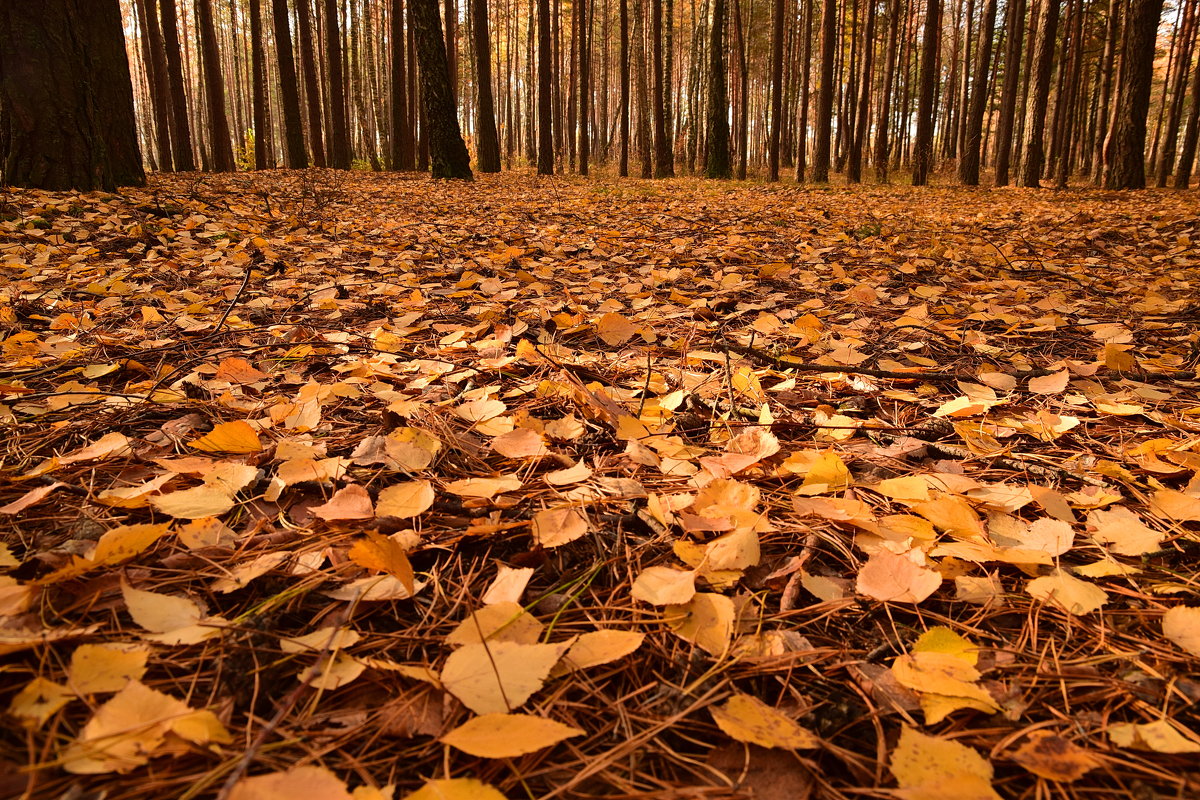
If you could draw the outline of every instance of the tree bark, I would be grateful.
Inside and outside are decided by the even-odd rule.
[[[667,140],[664,98],[665,93],[662,30],[662,0],[650,0],[651,10],[651,52],[653,85],[652,89],[653,117],[654,178],[670,177],[674,176],[673,153]]]
[[[294,61],[287,0],[272,0],[272,11],[277,60],[280,82],[280,100],[282,108],[285,165],[293,169],[303,169],[308,167],[308,158],[305,149],[300,110],[296,70]]]
[[[804,16],[804,35],[803,54],[801,62],[802,75],[798,111],[796,142],[795,179],[797,183],[803,183],[806,178],[807,165],[808,129],[810,89],[812,38],[814,4],[813,0],[804,0],[805,5]]]
[[[391,0],[389,45],[391,54],[390,77],[390,153],[392,170],[411,171],[416,167],[411,128],[409,122],[407,83],[406,58],[403,0]]]
[[[891,112],[891,102],[895,78],[899,33],[901,26],[901,0],[892,0],[889,23],[890,27],[888,48],[885,65],[884,81],[881,96],[881,106],[878,118],[874,148],[874,163],[877,182],[884,183],[888,182],[888,170],[890,165],[889,150],[890,143],[888,135]]]
[[[476,124],[478,170],[484,173],[495,173],[500,171],[500,150],[496,125],[492,92],[491,52],[488,23],[487,0],[470,0],[472,13],[472,33],[474,41],[477,91]]]
[[[409,0],[410,15],[414,29],[419,67],[421,96],[431,169],[433,178],[471,180],[473,176],[468,152],[462,137],[451,92],[448,66],[436,0]]]
[[[915,141],[914,145],[912,186],[926,186],[933,158],[934,93],[937,81],[936,65],[940,28],[940,0],[927,0],[921,57],[920,78]]]
[[[170,87],[161,29],[159,23],[157,4],[152,0],[137,0],[138,15],[142,24],[143,44],[147,62],[152,111],[154,119],[156,152],[160,171],[172,171]]]
[[[618,165],[618,176],[627,178],[628,172],[630,145],[630,66],[628,8],[628,0],[619,0],[620,53],[619,66],[620,74],[619,123],[620,147]]]
[[[326,70],[328,86],[326,97],[330,113],[330,126],[328,132],[328,156],[329,166],[336,169],[350,169],[352,155],[348,135],[348,118],[342,57],[341,36],[338,20],[338,0],[324,0],[324,19]]]
[[[552,87],[551,17],[549,0],[537,0],[538,26],[538,164],[537,170],[539,175],[552,175],[554,171],[553,104]]]
[[[1149,107],[1156,37],[1164,0],[1131,0],[1125,35],[1120,75],[1121,90],[1117,102],[1117,114],[1106,161],[1105,189],[1137,189],[1145,187],[1145,158],[1146,120]]]
[[[179,40],[175,0],[161,0],[161,20],[169,87],[171,100],[170,104],[172,120],[172,147],[174,168],[179,171],[193,171],[195,167],[188,110]]]
[[[297,38],[300,57],[300,78],[303,83],[306,103],[305,107],[308,123],[308,138],[311,148],[313,165],[317,167],[327,167],[326,149],[323,131],[323,108],[321,100],[320,81],[316,60],[315,39],[312,12],[308,0],[297,0]]]
[[[0,179],[10,185],[52,190],[113,191],[119,185],[142,185],[145,181],[134,118],[133,89],[125,51],[120,7],[117,0],[44,0],[38,3],[0,3]]]
[[[1012,152],[1015,117],[1020,78],[1020,61],[1023,43],[1025,0],[1010,0],[1005,22],[1008,38],[1004,60],[1004,78],[996,136],[996,170],[995,185],[1006,186],[1009,182],[1010,161]]]
[[[1035,71],[1029,112],[1027,116],[1027,134],[1021,168],[1021,186],[1032,188],[1040,187],[1040,178],[1044,164],[1044,132],[1053,66],[1059,9],[1059,0],[1042,0],[1043,4],[1041,18],[1039,22],[1035,56]]]
[[[851,144],[847,167],[847,179],[849,183],[861,183],[863,154],[867,131],[869,127],[869,104],[873,75],[874,32],[876,11],[875,6],[877,0],[867,0],[867,13],[860,69],[860,84],[857,102],[856,122]]]
[[[772,0],[772,28],[770,74],[770,116],[769,120],[767,178],[768,182],[777,182],[779,178],[783,77],[784,0]]]
[[[586,0],[576,0],[579,6],[578,49],[578,90],[577,145],[579,160],[579,171],[581,175],[588,176],[590,155],[589,116],[589,102],[591,90],[590,55],[591,40],[590,31],[590,3]]]
[[[1194,68],[1190,90],[1191,106],[1183,137],[1178,164],[1175,173],[1174,187],[1178,189],[1186,189],[1189,185],[1197,148],[1197,142],[1200,137],[1200,58]]]
[[[964,185],[975,186],[979,184],[983,121],[988,99],[988,80],[992,49],[993,32],[997,11],[997,0],[986,0],[979,35],[977,58],[967,113],[966,133],[959,164],[959,178]]]
[[[235,169],[228,118],[225,101],[225,90],[215,29],[212,16],[211,0],[195,0],[194,8],[200,43],[209,137],[211,149],[210,161],[215,172],[231,172]]]
[[[253,119],[255,147],[255,170],[274,168],[273,145],[269,115],[269,104],[266,90],[268,79],[265,56],[262,22],[261,0],[250,0],[250,25],[252,72],[251,78]]]
[[[725,0],[714,0],[709,41],[709,81],[707,101],[707,155],[705,169],[706,178],[729,179],[732,175],[729,144],[730,133],[728,117],[727,80],[724,59]]]
[[[828,182],[831,159],[832,116],[834,96],[834,63],[837,40],[836,0],[823,0],[822,23],[822,52],[820,82],[818,90],[816,125],[813,161],[813,181],[819,183]]]

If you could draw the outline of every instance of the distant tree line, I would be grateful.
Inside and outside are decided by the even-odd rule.
[[[430,171],[439,177],[471,177],[471,156],[478,171],[533,167],[540,173],[606,171],[649,178],[685,174],[795,181],[931,180],[1061,187],[1073,182],[1116,188],[1190,185],[1200,130],[1200,0],[878,0],[287,0],[40,0],[36,3],[0,3],[0,165],[9,184],[93,187],[139,180],[142,159],[153,170],[172,171],[323,167]],[[98,171],[90,158],[115,162]]]

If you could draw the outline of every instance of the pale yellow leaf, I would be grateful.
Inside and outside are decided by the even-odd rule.
[[[588,530],[587,518],[577,509],[569,506],[541,510],[534,515],[531,525],[533,538],[538,545],[549,548],[561,546],[584,536]]]
[[[521,714],[486,714],[472,719],[441,737],[440,741],[473,756],[493,759],[512,758],[549,747],[565,739],[583,735],[584,731],[553,720]]]
[[[681,638],[696,645],[710,654],[719,656],[726,652],[731,644],[736,613],[733,602],[729,597],[713,593],[696,593],[688,603],[680,605],[669,605],[664,609],[663,619],[668,628]]]
[[[491,641],[464,645],[448,657],[441,673],[441,681],[445,688],[471,710],[481,714],[510,712],[517,709],[541,688],[551,669],[561,657],[567,646],[559,644],[529,645],[506,641]]]
[[[811,749],[821,745],[818,737],[788,716],[750,695],[734,694],[724,705],[710,707],[709,711],[719,728],[729,736],[739,741],[768,748],[795,749]]]
[[[1097,610],[1106,603],[1108,595],[1103,589],[1090,583],[1083,581],[1060,569],[1056,569],[1051,575],[1040,577],[1030,581],[1026,588],[1029,596],[1057,605],[1072,614],[1083,615]]]
[[[135,645],[109,644],[83,644],[76,648],[71,657],[67,680],[74,693],[81,695],[119,691],[131,681],[140,680],[145,673],[149,650]]]
[[[278,772],[244,778],[238,781],[228,795],[228,800],[314,800],[354,800],[345,784],[326,768],[312,765],[294,767],[284,772]]]
[[[257,432],[249,423],[243,420],[236,420],[217,425],[203,437],[193,440],[190,444],[193,448],[207,452],[222,452],[239,454],[260,452],[263,447]]]
[[[993,770],[989,762],[975,750],[958,742],[927,735],[906,726],[902,731],[896,749],[891,753],[890,768],[899,785],[898,796],[912,800],[1002,800],[991,785]]]
[[[688,603],[696,593],[695,586],[696,573],[691,570],[681,570],[664,566],[654,566],[643,570],[634,581],[631,593],[633,598],[655,605],[680,605]]]
[[[1164,636],[1182,649],[1195,656],[1200,656],[1200,608],[1183,606],[1176,606],[1165,612],[1162,618],[1162,627]]]

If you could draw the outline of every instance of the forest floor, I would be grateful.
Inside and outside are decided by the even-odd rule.
[[[152,177],[149,187],[106,196],[9,190],[0,195],[0,703],[0,797],[210,798],[577,798],[1179,798],[1200,796],[1200,245],[1200,197],[1197,193],[863,188],[481,176],[470,185],[403,176],[318,172]]]

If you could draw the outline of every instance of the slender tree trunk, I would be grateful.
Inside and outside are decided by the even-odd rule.
[[[1042,0],[1042,10],[1035,53],[1036,71],[1031,89],[1032,93],[1027,121],[1028,131],[1021,167],[1021,186],[1039,188],[1044,159],[1044,134],[1057,31],[1059,0]]]
[[[193,171],[195,168],[190,125],[181,54],[175,0],[162,0],[160,6],[163,37],[171,99],[172,131],[172,144],[174,168],[179,171]]]
[[[1083,38],[1083,18],[1084,12],[1082,0],[1075,0],[1071,21],[1070,38],[1067,56],[1068,69],[1063,92],[1057,101],[1066,105],[1061,122],[1062,127],[1055,179],[1056,188],[1066,189],[1072,169],[1072,163],[1074,152],[1076,101],[1079,95]]]
[[[912,186],[926,186],[933,159],[934,94],[937,81],[936,68],[940,26],[940,0],[927,0],[921,56],[920,81],[913,160],[913,171]]]
[[[1191,106],[1183,137],[1178,164],[1175,173],[1174,187],[1178,189],[1184,189],[1188,188],[1193,168],[1197,147],[1197,142],[1200,137],[1200,59],[1199,57],[1193,73],[1190,92],[1190,100]]]
[[[619,122],[620,148],[618,166],[618,177],[628,177],[630,141],[630,47],[628,17],[628,0],[619,0],[620,54],[619,66],[620,74]]]
[[[261,0],[250,0],[251,73],[251,81],[255,152],[255,169],[269,169],[275,166],[273,154],[273,139],[270,122],[268,97],[266,91],[268,83],[264,45]]]
[[[579,7],[578,49],[578,116],[577,145],[579,160],[579,173],[584,176],[588,175],[590,154],[589,117],[589,102],[591,90],[590,57],[591,38],[590,33],[590,4],[585,0],[576,0]]]
[[[294,62],[287,0],[272,0],[273,21],[277,60],[280,78],[280,91],[283,116],[283,127],[285,162],[288,167],[294,169],[307,169],[308,160],[304,145],[296,71]]]
[[[438,178],[471,180],[473,176],[470,166],[469,155],[462,137],[450,88],[450,82],[441,24],[436,0],[409,0],[409,7],[415,34],[420,73],[421,95],[432,176]]]
[[[772,29],[770,75],[770,117],[769,121],[767,179],[770,183],[779,181],[781,119],[782,115],[784,11],[785,5],[784,0],[772,0]]]
[[[320,78],[317,70],[314,29],[309,0],[297,0],[297,37],[300,56],[300,72],[304,87],[308,125],[308,136],[312,152],[312,163],[317,167],[327,167],[326,154],[326,145],[323,134],[323,105],[321,101]]]
[[[492,89],[491,54],[488,19],[487,0],[469,0],[472,14],[472,35],[474,40],[477,100],[476,112],[477,162],[479,171],[483,173],[495,173],[500,171],[500,146],[496,127]]]
[[[988,85],[993,33],[997,10],[997,0],[986,0],[980,29],[977,57],[969,102],[966,134],[959,164],[959,178],[964,185],[975,186],[979,184],[983,121],[989,94]]]
[[[815,141],[813,159],[813,181],[819,183],[828,183],[831,160],[832,116],[834,96],[834,65],[837,37],[836,0],[823,0],[822,25],[822,52],[820,82],[818,90]]]
[[[538,175],[552,175],[554,171],[553,108],[551,46],[551,20],[549,0],[537,0],[538,26]]]
[[[221,68],[220,58],[212,15],[211,0],[195,0],[195,11],[201,51],[201,59],[203,71],[212,166],[217,172],[230,172],[235,170],[228,119],[226,112],[224,81]]]
[[[152,0],[138,0],[137,5],[139,19],[142,24],[143,50],[147,66],[151,103],[155,127],[155,141],[157,157],[161,171],[172,171],[170,88],[163,42],[157,11],[157,4]]]
[[[901,0],[892,0],[889,16],[889,39],[885,67],[883,87],[881,93],[881,107],[878,117],[874,150],[874,159],[876,178],[880,183],[888,182],[889,156],[889,143],[888,134],[891,111],[891,102],[894,86],[899,34],[901,26]]]
[[[809,109],[813,18],[815,8],[813,0],[804,0],[804,29],[803,54],[801,62],[801,84],[799,101],[796,140],[795,181],[802,184],[806,179],[807,163]]]
[[[849,183],[860,183],[862,178],[862,166],[864,146],[869,126],[869,104],[873,75],[874,32],[876,11],[875,6],[877,0],[867,0],[867,11],[860,70],[860,86],[857,101],[856,124],[849,153],[847,179]]]
[[[1009,37],[1005,51],[1004,64],[1004,84],[1001,97],[996,136],[996,175],[995,182],[997,186],[1006,186],[1009,182],[1010,161],[1012,152],[1015,116],[1020,77],[1020,62],[1023,40],[1025,4],[1024,0],[1009,0],[1005,26]]]
[[[1137,189],[1145,187],[1145,154],[1146,122],[1149,106],[1156,36],[1164,0],[1131,0],[1122,58],[1120,80],[1121,90],[1117,99],[1116,118],[1107,159],[1104,186],[1108,189]]]
[[[651,131],[650,93],[647,64],[646,39],[645,33],[646,25],[645,21],[647,0],[635,0],[635,21],[634,40],[636,44],[635,55],[636,71],[635,75],[637,96],[636,101],[638,114],[637,135],[641,178],[653,178],[653,149],[651,143]]]
[[[408,98],[407,87],[403,0],[391,0],[389,45],[391,54],[390,75],[390,154],[392,170],[409,171],[415,168],[412,137],[408,121]]]
[[[341,37],[338,20],[337,0],[324,0],[324,25],[326,62],[328,90],[326,97],[330,112],[330,126],[328,132],[328,142],[329,166],[338,169],[350,169],[352,157],[348,133],[348,118],[343,67]]]
[[[737,50],[739,83],[738,102],[737,157],[736,176],[740,181],[747,178],[749,142],[749,77],[747,48],[745,39],[747,26],[742,24],[741,0],[734,0],[734,28]]]
[[[726,83],[727,79],[724,60],[724,48],[725,0],[714,0],[710,29],[709,64],[709,78],[707,102],[707,153],[705,173],[707,178],[728,179],[732,174],[730,161],[728,107]]]
[[[1183,101],[1186,94],[1195,38],[1197,1],[1191,0],[1184,7],[1180,41],[1180,54],[1171,80],[1170,93],[1171,100],[1165,126],[1164,140],[1158,154],[1155,181],[1156,186],[1165,187],[1175,162],[1175,154],[1183,108]]]
[[[673,156],[667,140],[664,98],[665,93],[662,30],[663,0],[650,0],[651,22],[651,52],[653,79],[652,93],[653,113],[654,177],[659,178],[674,176]]]

